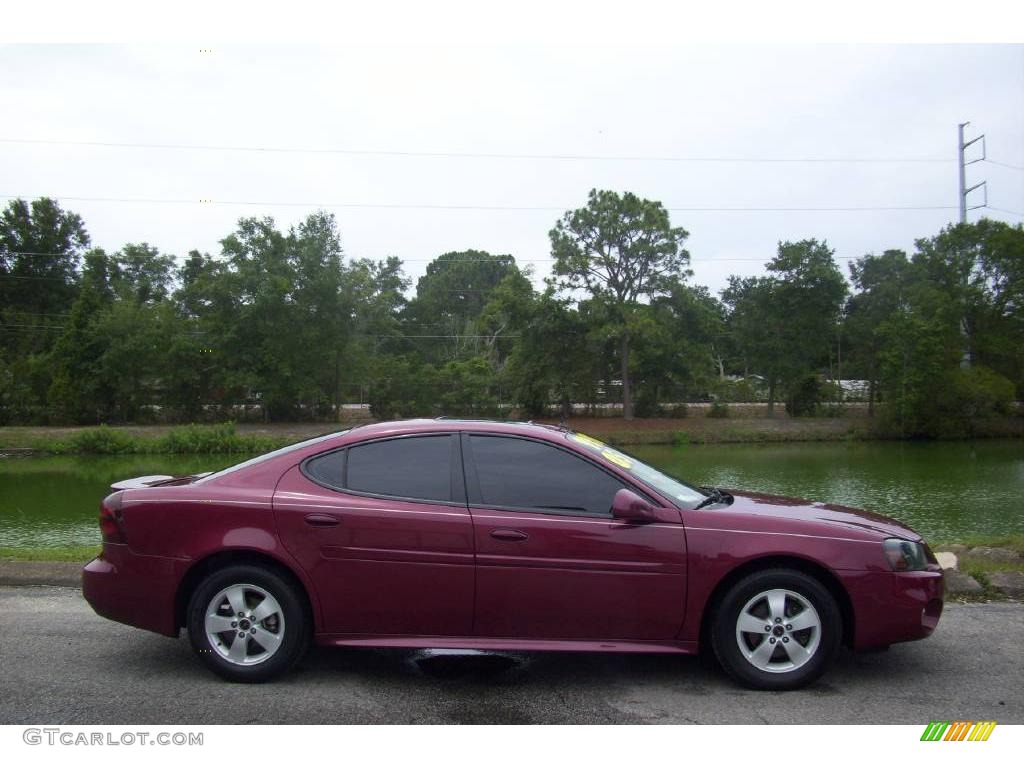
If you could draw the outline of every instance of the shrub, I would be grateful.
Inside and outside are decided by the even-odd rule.
[[[791,388],[786,403],[786,411],[791,416],[813,416],[822,400],[822,385],[817,375],[807,375],[798,380]]]
[[[634,403],[634,412],[636,416],[643,418],[656,417],[664,415],[664,410],[658,401],[657,394],[657,388],[653,386],[641,386],[638,389]]]
[[[843,416],[846,410],[841,403],[833,402],[822,404],[816,409],[816,414],[823,417],[832,418],[838,418]]]
[[[438,398],[438,371],[429,363],[419,363],[411,357],[386,358],[380,362],[379,374],[372,386],[368,397],[371,413],[375,418],[383,420],[407,417],[432,415]]]
[[[709,390],[712,397],[718,400],[737,403],[742,402],[759,402],[767,398],[767,388],[759,378],[750,377],[736,380],[715,379],[709,386]]]
[[[61,445],[67,450],[63,452],[95,454],[121,454],[133,452],[135,448],[135,442],[131,435],[119,430],[115,430],[106,425],[101,425],[100,427],[83,430],[73,435],[67,442]]]
[[[906,398],[895,398],[888,402],[881,428],[887,433],[910,437],[939,438],[964,438],[972,435],[976,419],[982,419],[1009,413],[1015,392],[1013,384],[1006,378],[981,365],[968,368],[945,369],[941,375],[922,383],[917,382]]]
[[[254,435],[238,435],[234,422],[211,425],[190,425],[172,428],[167,434],[153,443],[151,450],[158,453],[249,453],[256,454],[272,450],[282,445],[286,441]]]
[[[725,404],[716,402],[711,405],[707,415],[711,418],[720,418],[724,419],[729,417],[729,407]]]
[[[977,418],[1008,414],[1015,394],[1015,387],[1009,379],[983,366],[977,366],[970,368],[957,370],[952,377],[952,390],[955,408],[966,418]]]
[[[438,398],[444,415],[457,416],[492,416],[498,413],[498,401],[492,385],[497,375],[490,361],[482,357],[475,357],[470,359],[449,362],[438,370]]]

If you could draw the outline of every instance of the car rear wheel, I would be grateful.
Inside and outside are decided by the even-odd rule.
[[[303,655],[308,644],[309,626],[300,594],[294,585],[274,571],[259,566],[239,565],[218,570],[201,582],[193,594],[188,607],[188,630],[192,647],[207,666],[226,679],[238,682],[262,682],[285,672]]]
[[[824,673],[835,659],[841,641],[842,621],[835,599],[819,581],[802,572],[788,569],[770,569],[747,576],[731,587],[720,601],[711,628],[712,644],[716,655],[726,672],[743,684],[754,688],[774,690],[792,689],[806,685]]]

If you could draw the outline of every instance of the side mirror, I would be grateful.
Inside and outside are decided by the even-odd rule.
[[[657,520],[654,508],[645,500],[635,493],[627,489],[620,489],[613,498],[612,511],[613,519],[634,522],[648,522]]]

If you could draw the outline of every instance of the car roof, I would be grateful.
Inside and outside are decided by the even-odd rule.
[[[199,479],[195,484],[233,484],[261,482],[274,486],[284,468],[301,462],[315,455],[328,452],[369,440],[417,434],[481,431],[553,440],[570,434],[567,429],[551,425],[520,422],[491,421],[479,419],[442,419],[414,419],[371,423],[324,435],[259,456]]]
[[[435,419],[413,419],[379,422],[360,426],[347,433],[345,443],[361,441],[371,437],[382,437],[419,432],[482,431],[515,434],[526,436],[544,436],[550,438],[554,432],[565,434],[570,431],[565,427],[542,423],[439,417]]]

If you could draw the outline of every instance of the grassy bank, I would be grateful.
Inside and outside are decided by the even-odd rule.
[[[15,444],[4,446],[9,450],[26,450],[57,455],[78,454],[111,455],[142,454],[240,454],[259,455],[303,438],[286,433],[274,434],[261,434],[253,432],[240,432],[233,423],[211,425],[192,425],[168,427],[134,428],[105,426],[75,429],[63,429],[47,435],[44,428],[35,428],[28,434],[14,440],[3,440],[6,431],[0,431],[0,441]],[[320,433],[331,430],[329,425],[318,425]]]
[[[0,427],[0,452],[115,455],[134,454],[194,454],[211,453],[256,455],[304,439],[348,427],[352,424],[311,423],[291,424],[214,424],[216,425],[85,427]],[[872,419],[860,414],[834,418],[792,418],[781,414],[773,418],[747,416],[718,418],[703,415],[684,418],[639,418],[627,422],[619,417],[579,417],[568,420],[569,427],[616,445],[675,444],[763,443],[899,439],[898,435],[880,433]],[[976,438],[1024,436],[1024,418],[1013,416],[1000,419],[978,420],[973,431]]]
[[[955,541],[940,541],[932,542],[932,548],[937,551],[959,546],[971,548],[976,547],[998,547],[1012,549],[1024,555],[1024,533],[1015,533],[998,536],[988,536],[968,537]]]
[[[0,560],[27,562],[62,562],[85,563],[94,558],[100,552],[101,546],[97,544],[93,546],[41,547],[0,547]]]

